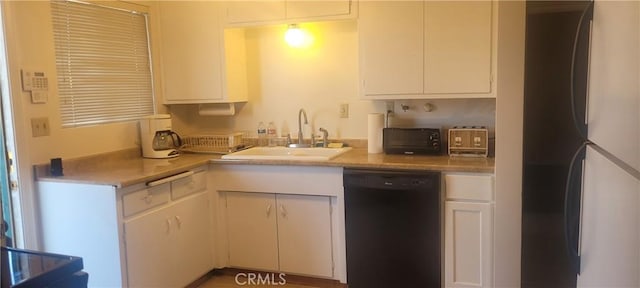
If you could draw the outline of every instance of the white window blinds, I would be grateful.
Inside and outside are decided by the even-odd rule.
[[[57,80],[59,89],[60,107],[63,128],[134,120],[154,113],[154,104],[146,14],[133,11],[74,1],[51,1],[56,56]]]

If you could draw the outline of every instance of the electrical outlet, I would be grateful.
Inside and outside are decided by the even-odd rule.
[[[339,114],[340,114],[340,118],[349,118],[349,104],[345,103],[344,103],[340,105],[340,109]]]
[[[392,101],[387,101],[386,104],[386,110],[385,112],[393,113],[395,112],[394,109],[394,102]]]
[[[50,134],[50,128],[49,121],[48,117],[41,117],[39,118],[31,118],[32,134],[33,137],[49,136]]]

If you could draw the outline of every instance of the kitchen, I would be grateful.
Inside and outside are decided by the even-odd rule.
[[[198,105],[156,105],[158,113],[171,113],[175,130],[184,135],[221,129],[254,131],[260,121],[277,123],[280,136],[287,132],[296,135],[297,110],[304,107],[311,116],[309,131],[323,127],[329,130],[331,139],[366,139],[367,113],[384,112],[386,108],[384,101],[360,100],[358,82],[358,38],[356,21],[343,21],[309,24],[319,44],[318,49],[305,52],[288,48],[282,40],[285,25],[246,29],[247,50],[255,57],[248,63],[249,101],[245,104],[237,104],[238,115],[231,117],[198,116]],[[519,286],[520,216],[521,163],[513,160],[521,158],[522,100],[523,30],[524,20],[522,3],[498,2],[497,9],[496,69],[495,96],[487,99],[423,100],[395,101],[395,117],[391,118],[393,125],[402,125],[448,127],[470,123],[485,125],[496,135],[494,241],[494,268],[493,282],[496,287]],[[12,104],[15,111],[16,143],[21,182],[23,219],[27,223],[35,223],[37,218],[31,199],[34,195],[27,192],[33,190],[32,176],[31,165],[46,163],[52,158],[70,159],[137,147],[138,132],[136,123],[124,123],[68,129],[61,128],[53,83],[48,104],[31,104],[27,93],[21,93],[19,70],[25,68],[42,69],[53,80],[55,75],[54,50],[50,35],[49,4],[41,2],[3,2],[3,18],[6,28],[7,48],[11,85]],[[44,137],[29,137],[30,119],[47,116],[51,122],[51,135]],[[162,104],[162,87],[168,79],[161,79],[162,73],[154,73],[157,104]],[[349,118],[338,118],[339,104],[349,104]],[[23,225],[26,235],[39,235],[35,225]],[[436,108],[433,112],[421,112],[426,101]],[[37,247],[37,237],[24,240],[28,247]],[[155,71],[162,71],[162,65],[157,58],[153,58]],[[158,45],[152,45],[152,55],[161,55]],[[408,112],[402,112],[401,103],[410,106]],[[153,43],[153,27],[150,35]]]

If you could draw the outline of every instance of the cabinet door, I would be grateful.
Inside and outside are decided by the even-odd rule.
[[[256,1],[249,1],[230,1],[225,4],[227,15],[227,23],[247,23],[266,22],[270,21],[281,20],[285,18],[285,1],[276,0]]]
[[[159,23],[161,31],[161,55],[165,103],[193,102],[222,99],[222,45],[221,41],[222,37],[219,21],[219,11],[218,4],[214,1],[159,1]]]
[[[175,287],[180,286],[176,281],[173,255],[171,252],[175,247],[176,235],[172,231],[175,222],[169,209],[161,209],[133,219],[124,223],[125,241],[126,251],[128,282],[129,287]]]
[[[425,94],[490,93],[491,89],[492,19],[492,1],[425,1],[425,31],[424,84]]]
[[[423,67],[424,63],[423,54],[424,48],[423,44],[424,40],[423,25],[424,16],[423,1],[359,1],[359,32],[361,83],[365,96],[388,95],[423,94]]]
[[[278,239],[276,221],[276,208],[275,194],[257,193],[226,192],[227,208],[227,229],[229,248],[229,262],[231,266],[236,267],[258,269],[275,271],[278,270]]]
[[[476,203],[468,202],[446,201],[445,206],[445,287],[492,287],[492,232],[492,203]]]
[[[285,272],[324,277],[333,277],[332,239],[330,207],[330,198],[323,196],[310,196],[277,194],[278,214],[278,242],[280,261],[280,270]]]
[[[286,6],[286,15],[287,19],[312,18],[319,17],[346,15],[350,14],[351,10],[351,0],[313,1],[295,1],[287,1]]]
[[[196,196],[188,198],[178,203],[174,207],[173,219],[175,222],[175,230],[178,235],[178,245],[174,247],[176,255],[177,263],[176,271],[180,271],[179,284],[183,287],[209,272],[213,267],[211,252],[211,238],[209,202],[208,193],[201,193]]]

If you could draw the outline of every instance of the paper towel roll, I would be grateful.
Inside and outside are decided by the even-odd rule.
[[[383,153],[383,136],[384,118],[384,114],[380,113],[370,113],[368,116],[368,153]]]

